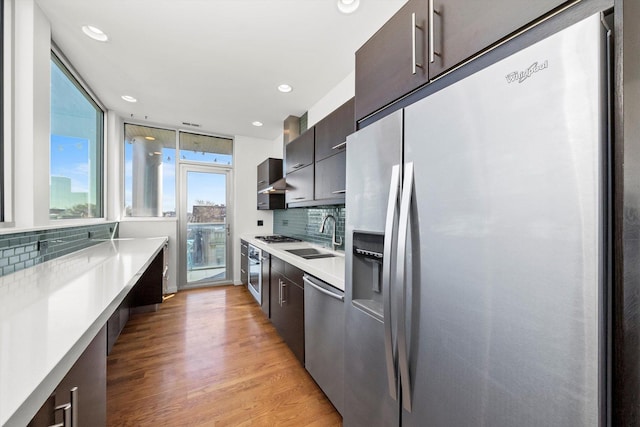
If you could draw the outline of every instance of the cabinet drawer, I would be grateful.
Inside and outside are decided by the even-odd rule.
[[[313,127],[285,146],[285,155],[286,171],[287,175],[291,172],[299,170],[313,163],[314,159],[315,133],[315,129]]]

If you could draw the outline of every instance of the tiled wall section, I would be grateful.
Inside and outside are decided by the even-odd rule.
[[[67,254],[99,243],[98,239],[110,239],[116,223],[104,223],[106,224],[51,229],[0,235],[0,277]],[[117,237],[117,228],[115,236]]]
[[[345,219],[345,209],[343,205],[341,206],[333,206],[306,208],[296,208],[274,211],[274,234],[281,234],[298,238],[327,247],[331,247],[332,231],[333,224],[332,220],[328,220],[325,233],[319,233],[321,223],[325,215],[330,214],[334,216],[337,220],[336,236],[343,242],[338,249],[344,251]]]

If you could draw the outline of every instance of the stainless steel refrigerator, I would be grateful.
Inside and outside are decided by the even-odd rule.
[[[347,141],[346,255],[345,426],[519,426],[603,426],[606,409],[606,375],[607,203],[607,55],[606,30],[598,14],[552,35],[353,134]]]

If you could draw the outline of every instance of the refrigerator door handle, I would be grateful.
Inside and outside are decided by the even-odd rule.
[[[398,202],[400,179],[400,165],[394,165],[392,168],[391,178],[387,208],[383,251],[382,266],[383,315],[384,321],[384,333],[386,368],[390,396],[393,400],[397,400],[397,375],[395,359],[395,347],[393,341],[392,329],[391,302],[391,263],[393,244],[393,235],[398,209]]]
[[[398,249],[396,275],[396,283],[399,288],[400,296],[398,299],[398,354],[403,407],[406,411],[411,412],[411,384],[408,365],[406,318],[406,285],[405,281],[406,257],[409,228],[409,218],[414,180],[414,173],[413,162],[405,163],[404,181],[403,186],[399,218],[398,237]]]

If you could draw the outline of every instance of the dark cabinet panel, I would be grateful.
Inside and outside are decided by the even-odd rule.
[[[390,20],[367,41],[355,54],[355,117],[358,121],[424,84],[428,81],[427,58],[427,0],[409,0]]]
[[[77,418],[72,419],[73,425],[82,426],[106,426],[106,361],[107,329],[105,325],[81,355],[58,385],[54,392],[37,413],[28,425],[30,427],[46,427],[63,422],[63,411],[55,411],[55,407],[59,407],[63,405],[72,404],[71,412],[77,414]],[[75,401],[72,400],[72,389],[75,396]]]
[[[257,209],[262,210],[285,209],[285,198],[283,193],[284,185],[282,182],[282,188],[275,192],[261,193],[261,191],[273,186],[281,180],[283,176],[283,166],[282,159],[268,158],[257,166]]]
[[[302,285],[302,270],[272,256],[272,265],[270,287],[271,321],[280,335],[303,365],[304,365],[304,293]],[[280,269],[287,272],[288,276],[279,271]],[[295,282],[300,276],[300,283]]]
[[[279,194],[271,193],[258,193],[257,198],[257,210],[264,210],[285,209],[285,195],[280,193]]]
[[[314,161],[315,128],[313,127],[285,146],[285,157],[287,180],[289,173],[300,169],[312,164]]]
[[[303,288],[285,278],[282,283],[282,304],[285,310],[285,319],[279,330],[284,339],[287,343],[292,351],[304,367],[304,293]]]
[[[315,125],[315,159],[316,163],[326,158],[334,155],[346,149],[346,137],[355,131],[355,118],[354,114],[355,98],[349,100]]]
[[[567,2],[566,0],[486,0],[481,2],[466,0],[434,0],[433,31],[434,38],[433,42],[434,50],[440,54],[435,56],[433,63],[429,64],[429,74],[431,78],[440,74],[549,12],[555,8]]]
[[[340,153],[320,161],[315,164],[315,199],[320,201],[331,199],[334,203],[340,200],[344,203],[346,187],[346,151]]]
[[[164,252],[166,248],[159,252],[149,266],[142,275],[130,293],[131,299],[131,306],[136,307],[162,303],[163,291],[162,285],[164,280],[163,275],[165,265],[164,258]]]
[[[268,158],[257,166],[257,190],[259,191],[266,188],[271,184],[282,178],[283,174],[283,166],[282,159]]]
[[[241,246],[240,255],[241,253],[240,262],[240,278],[241,282],[245,287],[248,283],[248,273],[249,269],[248,260],[248,244],[245,240],[241,240]]]
[[[314,165],[312,164],[287,174],[286,180],[287,184],[286,201],[287,204],[292,204],[310,201],[313,201],[314,197]]]
[[[482,1],[460,0],[433,0],[433,10],[429,10],[429,0],[410,0],[356,52],[355,91],[355,117],[357,122],[398,100],[442,74],[527,26],[556,8],[570,2],[566,0],[492,0]]]

